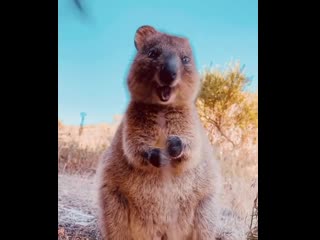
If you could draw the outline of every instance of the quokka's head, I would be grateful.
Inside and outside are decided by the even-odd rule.
[[[200,82],[199,76],[196,67],[191,47],[188,39],[181,37],[171,35],[161,32],[150,26],[145,25],[138,28],[135,35],[134,42],[137,52],[129,73],[128,80],[128,87],[133,101],[155,104],[167,105],[170,104],[182,104],[194,102],[197,96],[199,90]]]

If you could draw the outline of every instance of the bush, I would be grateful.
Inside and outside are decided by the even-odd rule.
[[[206,69],[202,75],[202,88],[197,103],[200,116],[205,126],[209,132],[209,136],[212,143],[214,143],[219,140],[226,140],[234,146],[253,136],[257,130],[258,124],[257,122],[258,116],[257,93],[250,93],[243,91],[250,81],[243,72],[239,63],[233,64],[231,63],[226,71],[220,71],[212,69]],[[256,137],[252,140],[256,141]]]
[[[258,118],[258,94],[247,92],[245,88],[249,85],[250,81],[246,75],[240,67],[240,62],[235,63],[230,63],[227,69],[223,71],[217,69],[207,68],[201,75],[202,87],[196,103],[200,117],[206,129],[211,143],[215,146],[225,179],[225,185],[223,197],[226,202],[231,202],[234,209],[243,216],[248,216],[254,198],[256,194],[257,188],[256,184],[257,178],[258,148],[257,148]],[[256,239],[258,222],[252,219],[257,219],[257,213],[252,216],[250,226],[250,232],[247,239]],[[255,200],[255,211],[257,210],[257,204]]]

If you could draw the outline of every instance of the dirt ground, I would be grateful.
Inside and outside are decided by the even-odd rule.
[[[58,175],[58,223],[59,221],[58,230],[59,240],[101,240],[97,226],[96,215],[96,197],[95,178],[93,177],[70,176],[66,175]]]

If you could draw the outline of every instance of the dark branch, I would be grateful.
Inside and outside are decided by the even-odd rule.
[[[84,9],[82,4],[81,1],[82,0],[73,0],[73,1],[75,4],[78,10],[82,13],[84,13]]]

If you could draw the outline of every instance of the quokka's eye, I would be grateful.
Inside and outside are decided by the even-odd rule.
[[[151,49],[148,53],[148,57],[151,58],[156,58],[158,56],[158,52],[154,49]]]
[[[190,62],[190,58],[186,56],[185,55],[182,59],[183,64],[186,64]]]

